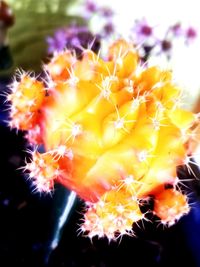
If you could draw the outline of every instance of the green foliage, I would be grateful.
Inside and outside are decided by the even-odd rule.
[[[52,34],[56,28],[68,25],[70,22],[75,21],[79,23],[82,22],[80,18],[70,16],[66,13],[71,2],[75,3],[70,0],[42,0],[44,1],[38,0],[8,0],[15,14],[16,19],[15,24],[12,28],[9,29],[9,43],[14,63],[11,69],[9,69],[6,73],[12,74],[17,68],[22,68],[25,70],[32,70],[36,72],[40,71],[41,67],[41,63],[47,61],[47,45],[45,40],[47,36]],[[0,72],[1,75],[5,73]]]

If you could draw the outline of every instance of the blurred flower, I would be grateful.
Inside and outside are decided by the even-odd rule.
[[[48,53],[50,54],[52,54],[56,51],[61,51],[66,48],[66,34],[64,29],[59,29],[56,31],[55,32],[53,37],[47,37],[46,42],[47,40],[48,46]]]
[[[111,21],[109,22],[108,23],[104,25],[103,30],[103,34],[101,34],[105,37],[109,36],[115,32],[115,28],[112,22]]]
[[[65,49],[70,49],[75,50],[77,54],[80,54],[84,48],[91,46],[92,49],[97,53],[100,47],[100,39],[98,35],[94,36],[89,30],[87,26],[71,25],[70,26],[61,28],[56,31],[55,32],[53,37],[47,37],[48,49],[48,53],[51,54],[62,51]]]
[[[88,12],[92,14],[98,10],[98,8],[95,2],[90,0],[86,0],[88,1],[85,1],[85,8]]]
[[[192,27],[188,27],[190,28],[187,28],[185,33],[186,43],[189,43],[195,39],[196,39],[197,35],[197,30]]]
[[[160,31],[158,35],[156,32],[160,26],[151,26],[144,17],[141,19],[135,21],[135,25],[132,29],[132,38],[135,45],[139,47],[141,52],[140,54],[142,61],[147,62],[151,57],[160,56],[166,56],[167,60],[170,60],[173,54],[173,49],[174,45],[179,39],[183,39],[183,45],[184,43],[188,44],[192,42],[191,41],[195,39],[197,35],[197,31],[194,28],[190,27],[186,29],[179,23],[175,23],[174,25],[170,25],[164,32],[161,36]]]
[[[152,37],[153,37],[153,27],[149,24],[145,18],[140,19],[142,20],[136,20],[135,24],[132,30],[133,35],[137,44],[141,44],[141,46],[143,42],[145,42],[149,41],[149,38]]]
[[[112,17],[114,12],[113,11],[110,7],[106,6],[98,5],[97,2],[90,0],[86,0],[84,3],[84,10],[85,8],[84,16],[88,19],[95,15],[98,15],[103,17],[108,18]]]
[[[103,7],[99,8],[99,13],[103,15],[101,16],[108,18],[112,17],[114,13],[112,9],[108,7]]]
[[[183,33],[183,31],[182,26],[180,22],[177,23],[169,27],[168,31],[170,31],[174,34],[173,35],[178,37],[182,35]]]

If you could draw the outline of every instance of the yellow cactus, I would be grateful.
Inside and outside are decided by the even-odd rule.
[[[117,234],[132,234],[132,224],[146,217],[140,210],[140,203],[151,196],[155,199],[154,212],[164,224],[171,225],[184,214],[188,213],[189,209],[186,196],[177,189],[177,176],[176,169],[178,165],[188,164],[192,153],[189,145],[193,140],[195,128],[199,123],[199,115],[180,108],[181,89],[173,83],[171,71],[162,70],[158,67],[145,68],[140,65],[137,52],[133,46],[124,40],[118,40],[109,48],[107,59],[102,59],[96,54],[88,49],[84,51],[81,58],[77,58],[72,52],[66,51],[55,55],[51,62],[44,67],[47,77],[45,82],[40,81],[26,73],[22,73],[12,86],[8,99],[11,103],[10,126],[27,131],[27,137],[31,144],[44,146],[46,152],[41,154],[37,151],[32,152],[32,161],[25,166],[34,182],[38,191],[48,191],[53,189],[54,182],[58,182],[77,193],[87,204],[87,210],[84,216],[85,220],[81,227],[82,231],[86,231],[90,237],[97,235],[101,237],[106,236],[110,239],[115,239]],[[166,185],[170,184],[172,189],[166,189]]]

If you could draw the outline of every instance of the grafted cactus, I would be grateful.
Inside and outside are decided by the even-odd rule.
[[[199,116],[181,108],[181,90],[173,81],[171,71],[167,71],[155,66],[146,68],[140,65],[137,52],[132,44],[120,39],[111,45],[106,59],[102,59],[99,55],[88,49],[84,50],[81,57],[77,58],[71,51],[66,51],[56,54],[48,64],[44,66],[46,78],[43,82],[27,73],[20,73],[11,86],[11,91],[8,95],[8,100],[11,104],[10,111],[10,126],[27,132],[26,136],[30,143],[37,147],[41,144],[45,147],[45,152],[41,153],[35,149],[32,153],[32,159],[24,168],[29,174],[38,191],[49,191],[53,189],[55,181],[76,192],[78,196],[86,202],[86,211],[81,229],[88,234],[91,238],[96,235],[100,237],[106,236],[110,239],[115,239],[117,234],[133,234],[132,225],[146,216],[140,209],[140,205],[149,199],[150,195],[154,200],[154,212],[164,224],[171,225],[183,215],[189,213],[189,207],[186,195],[178,189],[177,165],[188,165],[192,156],[195,133],[195,129],[199,122]]]

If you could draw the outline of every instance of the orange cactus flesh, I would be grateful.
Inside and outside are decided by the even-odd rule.
[[[32,77],[27,73],[21,73],[19,81],[15,80],[11,87],[11,92],[8,96],[8,100],[12,102],[11,110],[10,114],[11,118],[10,125],[13,127],[23,130],[28,130],[37,125],[37,120],[39,116],[39,110],[42,104],[45,97],[45,88],[43,82],[39,81],[33,77]]]
[[[162,223],[165,224],[172,225],[178,220],[182,217],[183,214],[187,214],[189,211],[189,206],[187,202],[187,197],[180,192],[176,190],[172,189],[168,189],[156,195],[155,203],[154,208],[154,213],[160,218]]]
[[[34,145],[42,144],[45,148],[46,153],[33,152],[33,159],[25,168],[30,174],[38,191],[48,191],[53,188],[54,182],[58,182],[77,193],[79,197],[86,201],[89,206],[84,217],[85,221],[81,229],[87,232],[90,237],[97,235],[101,237],[106,236],[110,239],[114,239],[116,232],[120,234],[132,234],[132,224],[146,217],[141,213],[139,202],[150,195],[155,197],[155,212],[160,218],[163,223],[170,225],[189,211],[186,196],[181,192],[176,190],[177,179],[176,166],[188,163],[193,151],[188,151],[189,145],[193,140],[195,129],[199,124],[199,116],[180,108],[181,89],[173,83],[172,72],[158,67],[141,67],[136,50],[132,44],[120,39],[113,43],[108,51],[107,59],[103,59],[98,55],[89,50],[85,50],[81,58],[77,58],[72,52],[66,51],[56,55],[45,67],[47,78],[45,83],[40,81],[28,74],[23,73],[18,81],[13,83],[8,99],[11,103],[10,126],[27,131],[27,139]],[[165,190],[165,184],[171,184],[174,190]],[[173,211],[171,207],[176,203]]]

